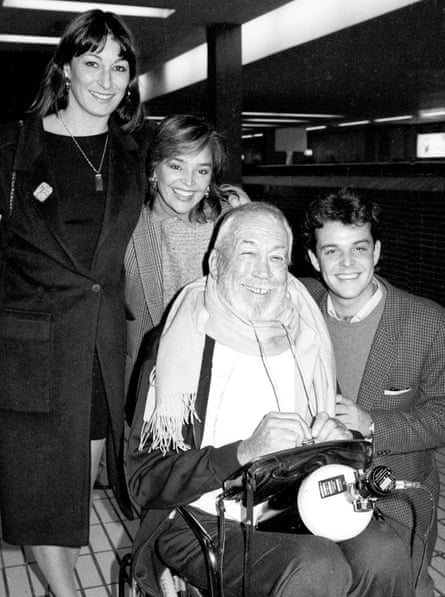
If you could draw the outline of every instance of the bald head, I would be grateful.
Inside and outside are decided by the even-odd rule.
[[[291,260],[291,256],[293,241],[293,233],[287,220],[282,211],[273,205],[265,202],[252,202],[233,209],[225,215],[220,224],[214,246],[220,252],[226,250],[230,251],[233,246],[233,241],[237,231],[245,225],[245,222],[257,217],[264,216],[276,221],[277,225],[282,227],[285,232],[287,239],[288,250],[287,257],[289,266]]]

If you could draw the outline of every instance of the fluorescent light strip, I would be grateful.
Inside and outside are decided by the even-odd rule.
[[[58,37],[39,36],[27,35],[20,35],[4,34],[0,34],[0,43],[15,43],[28,44],[53,45],[57,45],[61,39]]]
[[[445,114],[445,108],[436,108],[438,109],[420,110],[418,115],[422,118],[431,118],[439,116],[444,116]]]
[[[275,124],[269,123],[271,124],[265,123],[255,123],[243,121],[242,124],[243,129],[264,128],[277,128]]]
[[[242,112],[242,116],[263,117],[298,118],[343,118],[345,115],[323,114],[299,113],[289,113],[267,112]]]
[[[306,120],[293,119],[273,118],[245,118],[243,119],[246,123],[255,122],[261,123],[262,122],[266,123],[270,123],[287,124],[285,123],[293,124],[304,123],[308,121]]]
[[[400,115],[402,116],[387,117],[379,118],[375,118],[374,121],[375,123],[388,122],[397,121],[408,120],[412,118],[412,115]]]
[[[348,122],[338,124],[337,126],[340,127],[356,126],[360,125],[369,124],[370,122],[370,120],[362,120],[358,121]]]
[[[257,138],[263,137],[265,135],[262,133],[256,133],[252,134],[248,134],[242,135],[242,139]]]
[[[3,6],[6,8],[12,8],[69,12],[82,12],[93,9],[99,9],[114,12],[120,15],[145,17],[154,18],[167,18],[176,10],[141,6],[132,6],[124,4],[104,3],[90,2],[51,0],[3,0]]]
[[[306,127],[305,129],[306,131],[310,131],[323,130],[327,128],[327,126],[325,125],[320,125],[318,126]]]

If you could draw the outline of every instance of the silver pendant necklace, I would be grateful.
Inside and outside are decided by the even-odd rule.
[[[95,190],[99,192],[104,190],[103,178],[101,173],[108,144],[108,134],[107,134],[102,155],[98,169],[96,169],[80,145],[76,139],[72,134],[62,117],[61,113],[58,113],[58,117],[79,151],[90,167],[94,171],[95,175]]]

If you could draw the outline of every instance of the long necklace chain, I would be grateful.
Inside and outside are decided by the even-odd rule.
[[[62,124],[74,143],[81,154],[95,174],[95,187],[96,191],[103,191],[104,189],[102,173],[101,172],[108,145],[108,134],[107,134],[102,155],[100,162],[99,167],[96,169],[80,145],[67,126],[62,117],[61,113],[59,113],[58,116]]]

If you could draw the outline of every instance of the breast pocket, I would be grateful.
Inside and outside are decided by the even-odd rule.
[[[411,387],[398,388],[392,387],[384,390],[385,402],[386,408],[392,410],[403,406],[407,406],[414,398],[414,393]]]
[[[2,309],[0,313],[0,351],[1,355],[0,368],[0,408],[17,411],[40,412],[49,412],[50,408],[51,337],[51,315],[47,313]]]

